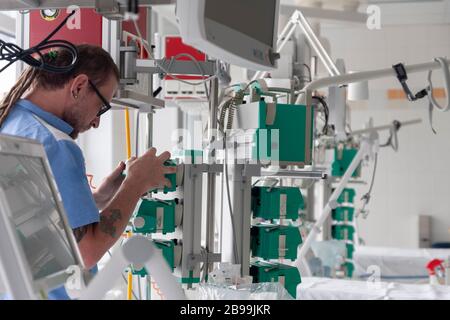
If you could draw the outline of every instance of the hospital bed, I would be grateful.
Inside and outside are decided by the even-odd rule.
[[[389,282],[375,282],[355,280],[347,280],[326,278],[308,277],[303,277],[302,282],[297,288],[297,300],[450,300],[450,286],[436,286],[425,284],[404,284]]]
[[[355,267],[355,276],[361,279],[368,278],[373,271],[373,265],[379,268],[381,279],[386,281],[423,283],[428,283],[428,273],[426,267],[427,263],[434,259],[438,259],[447,260],[450,256],[450,249],[408,249],[384,247],[375,247],[357,246],[355,250],[353,258]]]

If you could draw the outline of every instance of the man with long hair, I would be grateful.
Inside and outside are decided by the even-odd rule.
[[[158,156],[154,147],[140,157],[128,159],[126,178],[122,174],[126,165],[122,161],[117,167],[92,194],[87,180],[84,160],[81,150],[74,141],[80,133],[99,126],[100,116],[110,108],[109,103],[118,87],[119,79],[119,71],[109,54],[100,47],[88,45],[77,46],[78,58],[74,67],[68,72],[54,74],[41,69],[28,67],[0,104],[0,133],[35,139],[43,144],[68,217],[86,267],[95,269],[96,264],[120,237],[126,226],[141,195],[152,189],[170,185],[170,181],[165,178],[165,174],[176,172],[173,167],[165,167],[164,162],[171,157],[167,151]],[[62,49],[42,55],[46,63],[56,66],[65,66],[70,65],[72,57],[70,53]],[[63,287],[49,293],[49,298],[60,299],[69,299]]]

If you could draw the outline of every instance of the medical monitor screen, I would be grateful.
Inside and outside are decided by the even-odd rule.
[[[34,280],[39,280],[57,273],[64,272],[69,266],[77,264],[76,259],[66,233],[61,215],[59,211],[41,158],[6,154],[0,153],[0,199],[8,209],[10,221],[15,228],[17,236],[24,252]]]
[[[262,43],[272,47],[274,39],[274,30],[276,6],[276,0],[205,0],[205,17],[234,30],[244,34]]]

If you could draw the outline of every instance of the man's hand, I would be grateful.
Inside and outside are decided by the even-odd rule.
[[[108,204],[114,196],[120,187],[126,177],[122,173],[126,167],[125,163],[121,161],[111,174],[103,180],[101,184],[93,193],[94,198],[96,202],[97,206],[100,211],[104,209]]]
[[[126,165],[127,169],[127,174],[125,179],[121,176],[121,172],[125,169],[125,164],[121,163],[114,171],[101,185],[96,192],[96,198],[103,200],[108,199],[100,214],[100,221],[87,226],[75,230],[76,239],[86,267],[90,268],[96,264],[101,258],[117,241],[125,229],[141,196],[151,190],[166,186],[171,188],[171,183],[164,175],[176,172],[176,167],[172,166],[164,166],[164,162],[170,158],[170,152],[165,152],[158,156],[156,154],[156,149],[152,148],[139,158],[133,158],[129,159]]]
[[[176,171],[176,167],[164,166],[164,162],[168,160],[171,156],[169,152],[164,152],[157,157],[155,148],[150,148],[145,154],[138,158],[132,158],[127,162],[128,172],[125,182],[127,183],[127,187],[131,188],[140,195],[144,194],[150,190],[165,187],[171,187],[171,183],[165,176],[166,174],[175,173]]]

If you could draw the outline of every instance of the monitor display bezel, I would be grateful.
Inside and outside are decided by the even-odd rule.
[[[37,158],[41,160],[45,174],[55,202],[56,208],[60,216],[72,255],[77,266],[83,271],[85,270],[84,264],[74,236],[67,219],[64,207],[45,152],[43,146],[38,142],[34,140],[4,135],[0,135],[0,154],[18,156]],[[37,297],[40,294],[63,284],[71,275],[64,270],[39,279],[34,279],[30,269],[19,238],[15,229],[15,225],[9,219],[10,214],[8,205],[4,201],[8,201],[1,198],[0,205],[0,222],[5,233],[3,239],[5,245],[8,241],[11,249],[16,254],[17,269],[20,276],[30,283],[28,289],[32,288]],[[12,283],[5,283],[6,290],[11,290]],[[6,282],[10,282],[10,279],[5,279]],[[8,277],[11,275],[3,275],[3,277]],[[4,197],[1,193],[0,197]]]
[[[176,14],[178,18],[180,34],[186,44],[190,45],[204,52],[213,58],[219,59],[234,65],[257,71],[269,71],[277,68],[277,61],[274,53],[277,52],[278,27],[280,4],[280,0],[275,0],[275,8],[273,26],[273,45],[271,46],[206,17],[205,16],[206,0],[177,0]]]

